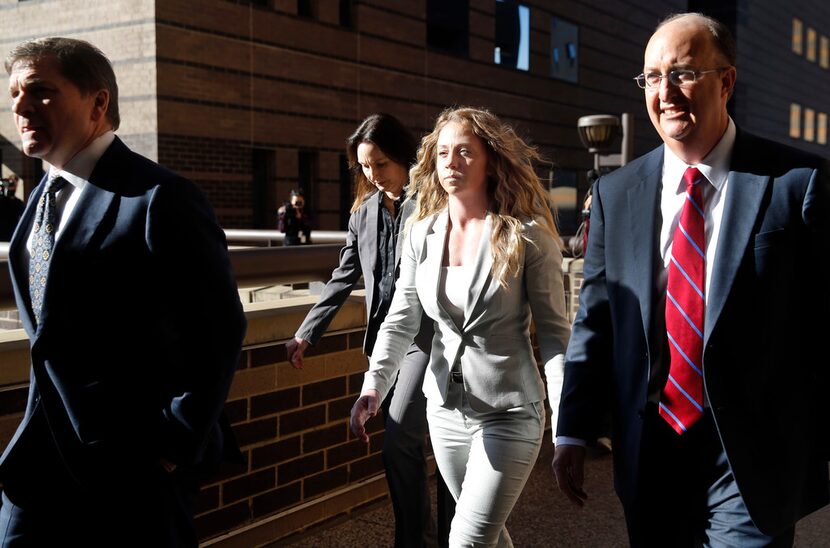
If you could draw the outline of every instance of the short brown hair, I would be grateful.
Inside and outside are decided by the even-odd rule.
[[[712,36],[716,48],[723,58],[727,66],[736,66],[737,48],[734,38],[726,25],[714,18],[699,12],[689,12],[670,15],[661,21],[655,30],[655,32],[668,23],[687,16],[693,16],[702,19],[704,25]]]
[[[22,61],[35,61],[49,57],[55,58],[60,74],[85,94],[96,93],[103,88],[109,92],[109,103],[106,115],[114,130],[120,125],[120,117],[118,105],[118,88],[115,75],[109,60],[98,48],[83,40],[59,37],[49,37],[23,42],[10,51],[5,60],[5,71],[10,74],[15,64]]]

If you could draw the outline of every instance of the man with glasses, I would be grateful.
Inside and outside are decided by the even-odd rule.
[[[649,116],[664,145],[598,181],[595,185],[580,307],[568,350],[553,467],[561,490],[578,506],[587,502],[583,486],[584,441],[596,438],[610,404],[613,421],[615,486],[624,508],[632,546],[792,546],[795,521],[828,503],[829,411],[824,401],[830,384],[829,361],[822,347],[829,326],[830,178],[827,161],[741,132],[726,112],[736,82],[735,43],[722,23],[700,14],[681,14],[661,22],[646,47],[643,73],[634,79],[643,90]]]

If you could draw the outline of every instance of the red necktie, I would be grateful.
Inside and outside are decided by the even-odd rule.
[[[686,187],[686,198],[673,239],[668,275],[665,319],[670,352],[670,365],[669,376],[661,396],[659,414],[681,435],[703,415],[703,389],[702,356],[705,309],[705,228],[702,189],[705,179],[696,168],[688,168],[683,176]]]

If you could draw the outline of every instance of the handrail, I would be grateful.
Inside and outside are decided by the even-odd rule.
[[[284,234],[280,231],[274,230],[232,229],[225,229],[226,236],[229,243],[234,243],[238,242],[248,244],[252,243],[261,244],[268,246],[282,245],[284,238]],[[347,231],[330,231],[316,230],[311,232],[311,239],[314,244],[342,244],[346,241]]]
[[[231,244],[237,243],[252,244],[260,244],[266,246],[281,246],[284,238],[284,234],[277,230],[230,229],[224,229],[227,241]],[[315,244],[338,244],[342,246],[346,242],[347,231],[312,231],[312,242]],[[9,243],[0,241],[0,260],[8,259]]]
[[[339,263],[339,252],[342,246],[334,244],[279,247],[257,247],[233,248],[229,250],[230,261],[239,286],[244,287],[287,284],[291,283],[328,280],[333,270]],[[7,260],[0,260],[0,310],[13,309],[15,304]]]
[[[319,245],[295,246],[262,248],[258,247],[234,248],[229,251],[230,258],[238,286],[245,287],[264,285],[276,285],[300,282],[317,281],[326,281],[330,278],[332,271],[339,263],[339,253],[342,246],[334,244],[323,244]]]
[[[229,250],[230,261],[239,286],[244,287],[287,284],[291,283],[328,280],[332,271],[339,263],[339,252],[345,239],[345,232],[321,231],[313,234],[316,241],[333,240],[337,243],[330,243],[300,246],[258,247],[234,247]],[[14,309],[15,304],[8,264],[8,244],[0,241],[0,310]],[[243,241],[264,243],[276,233],[282,235],[278,231],[226,230],[229,241]]]

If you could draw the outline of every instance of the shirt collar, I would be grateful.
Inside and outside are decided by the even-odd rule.
[[[718,143],[698,165],[690,166],[674,154],[668,146],[664,146],[664,181],[677,181],[677,193],[685,191],[682,178],[685,171],[688,167],[696,167],[719,192],[726,182],[729,171],[729,163],[736,136],[736,127],[730,116],[726,131]]]
[[[396,208],[402,204],[405,199],[406,195],[406,187],[404,189],[399,197],[395,202]],[[382,208],[384,203],[385,193],[381,191],[377,191],[377,197],[378,203]]]
[[[112,143],[115,137],[113,131],[109,130],[95,139],[85,148],[76,154],[66,165],[63,169],[58,169],[50,165],[48,176],[50,179],[59,176],[65,179],[78,190],[82,190],[87,183],[95,166],[102,156]]]

